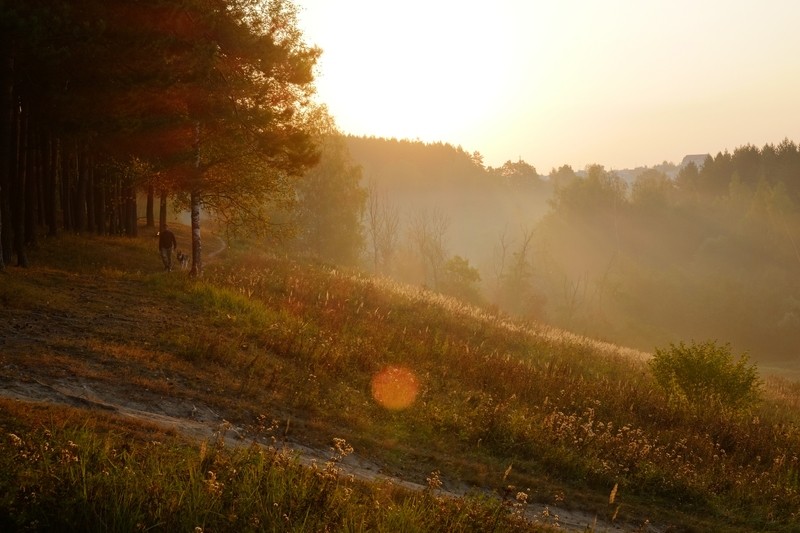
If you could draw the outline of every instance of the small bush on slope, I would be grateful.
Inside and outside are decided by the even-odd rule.
[[[707,408],[711,405],[736,409],[740,409],[752,406],[760,398],[761,384],[756,366],[749,363],[747,354],[743,354],[735,361],[729,344],[719,345],[714,340],[686,345],[682,342],[677,345],[671,344],[669,348],[656,350],[650,366],[658,382],[670,396],[677,397],[696,407]]]

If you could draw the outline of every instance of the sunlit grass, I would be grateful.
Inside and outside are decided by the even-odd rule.
[[[148,241],[120,239],[124,261],[103,259],[106,240],[85,242],[89,259],[79,260],[45,248],[39,252],[36,281],[9,273],[9,288],[0,293],[13,308],[48,310],[99,317],[109,302],[79,297],[69,290],[91,274],[126,300],[118,303],[134,311],[102,325],[102,338],[64,339],[49,361],[88,379],[113,382],[113,364],[124,370],[127,381],[165,395],[178,395],[204,402],[242,427],[254,427],[257,419],[267,419],[314,442],[328,442],[334,436],[346,438],[358,451],[421,483],[436,469],[444,480],[460,479],[506,493],[510,484],[523,489],[528,501],[594,510],[601,519],[677,520],[696,525],[714,524],[713,529],[791,531],[800,508],[798,451],[800,447],[800,385],[781,379],[767,379],[764,402],[743,413],[722,409],[690,410],[669,400],[657,386],[645,362],[648,355],[535,324],[520,323],[417,288],[261,254],[230,251],[228,260],[208,265],[205,276],[197,281],[180,272],[161,273]],[[432,523],[433,507],[423,505],[421,497],[383,488],[348,486],[354,493],[389,492],[379,524],[357,514],[356,507],[373,512],[374,502],[345,503],[330,495],[344,521],[329,523],[358,530],[362,522],[381,530]],[[215,479],[200,471],[188,497],[209,505],[202,487],[235,481],[215,470]],[[477,516],[484,512],[472,501],[455,503],[460,511],[447,519],[454,531],[463,526],[459,512]],[[391,406],[374,384],[387,369],[395,369],[387,386],[394,396]],[[283,519],[250,502],[271,521]],[[256,456],[225,460],[250,465]],[[49,247],[73,246],[72,236]],[[615,505],[608,506],[608,494],[616,486]],[[411,507],[398,506],[397,498],[412,502]],[[173,455],[163,461],[185,461]]]
[[[430,483],[427,491],[413,492],[388,483],[370,485],[343,474],[339,462],[353,450],[343,439],[334,439],[330,457],[325,462],[302,466],[293,452],[251,444],[232,447],[225,440],[226,426],[222,425],[215,440],[191,444],[147,427],[127,429],[104,417],[81,423],[81,414],[69,409],[52,407],[27,410],[14,403],[0,400],[3,409],[0,421],[0,526],[3,530],[160,531],[340,531],[483,531],[489,523],[495,531],[542,531],[548,529],[544,523],[536,524],[523,519],[524,503],[493,500],[480,497],[447,498],[437,494],[438,484]]]
[[[335,340],[330,353],[369,354],[365,361],[351,354],[341,366],[339,357],[316,359],[311,349],[303,352],[306,361],[324,365],[326,372],[316,372],[314,388],[329,391],[324,400],[334,408],[331,413],[343,422],[364,428],[358,417],[369,419],[371,436],[408,447],[422,437],[430,440],[425,448],[450,451],[493,463],[500,458],[518,462],[520,478],[548,475],[583,490],[599,491],[618,485],[624,500],[636,504],[641,498],[680,503],[684,510],[716,514],[723,521],[778,525],[795,521],[799,501],[796,477],[799,434],[796,426],[782,427],[783,419],[770,423],[763,419],[776,411],[776,403],[768,401],[747,414],[709,409],[704,412],[684,412],[661,393],[644,363],[648,355],[536,325],[518,324],[424,291],[350,275],[267,260],[251,271],[226,271],[214,279],[266,305],[272,305],[313,322],[316,336]],[[419,402],[399,414],[382,413],[363,386],[363,374],[391,364],[402,364],[421,378]],[[341,387],[343,375],[358,386]],[[428,433],[409,429],[431,427]]]

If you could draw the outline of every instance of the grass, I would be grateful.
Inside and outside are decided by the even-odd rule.
[[[17,527],[57,516],[67,520],[63,502],[77,502],[74,520],[108,531],[143,524],[165,530],[384,530],[522,530],[541,526],[522,521],[523,501],[586,509],[603,519],[642,524],[645,520],[697,531],[797,531],[800,510],[800,384],[791,381],[767,378],[764,401],[748,411],[690,409],[669,400],[659,389],[640,353],[532,324],[519,324],[431,293],[347,272],[232,247],[224,259],[210,263],[202,280],[162,273],[150,237],[123,239],[63,236],[33,251],[30,273],[9,267],[0,290],[4,336],[18,338],[0,354],[0,380],[14,379],[12,367],[46,381],[66,374],[139,394],[155,394],[207,406],[258,442],[270,442],[259,428],[270,426],[312,445],[327,446],[335,436],[409,480],[430,485],[433,471],[446,487],[461,482],[491,489],[496,498],[443,499],[432,488],[422,494],[326,476],[324,464],[313,470],[259,448],[228,448],[215,441],[201,448],[176,438],[120,437],[131,430],[119,423],[87,424],[96,414],[52,408],[44,421],[24,409],[8,409],[3,419],[3,513]],[[12,488],[23,478],[27,486],[51,487],[53,476],[70,482],[57,494],[36,501]],[[115,454],[123,441],[142,472],[135,482]],[[20,460],[19,453],[32,447],[41,450],[35,466]],[[68,461],[71,440],[81,450],[80,461]],[[37,317],[48,316],[49,327],[37,329]],[[380,399],[390,398],[402,408],[387,407]],[[607,500],[617,486],[613,505]]]
[[[455,500],[438,495],[434,485],[422,492],[412,492],[387,483],[368,485],[343,475],[338,463],[352,450],[340,439],[326,463],[302,467],[295,456],[283,450],[266,450],[259,446],[227,448],[222,427],[217,440],[195,446],[148,427],[130,428],[103,417],[87,420],[83,412],[43,407],[26,410],[14,402],[0,401],[4,408],[0,423],[6,431],[0,443],[0,526],[5,531],[28,530],[53,531],[328,531],[332,530],[371,531],[436,530],[447,531],[483,531],[487,522],[495,525],[497,531],[536,530],[521,517],[519,502],[495,501],[475,497]],[[39,417],[47,420],[45,430],[33,421]],[[27,424],[26,431],[8,432],[9,426],[18,428]]]

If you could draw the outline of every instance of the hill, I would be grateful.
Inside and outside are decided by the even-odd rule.
[[[4,530],[39,529],[131,530],[138,528],[232,530],[342,530],[507,531],[542,530],[559,511],[572,529],[794,531],[797,525],[800,385],[771,378],[760,403],[743,412],[705,404],[699,409],[669,400],[656,385],[640,353],[531,324],[515,323],[424,291],[325,267],[274,257],[234,242],[208,265],[204,280],[194,280],[180,272],[162,273],[151,232],[143,228],[138,239],[60,236],[31,251],[31,269],[8,268],[0,288],[0,404],[0,525]],[[295,463],[293,449],[303,451],[309,467]]]

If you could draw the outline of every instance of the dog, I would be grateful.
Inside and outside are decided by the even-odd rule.
[[[189,265],[189,258],[188,254],[184,254],[182,251],[178,250],[176,256],[177,260],[179,263],[182,270],[187,270]]]

